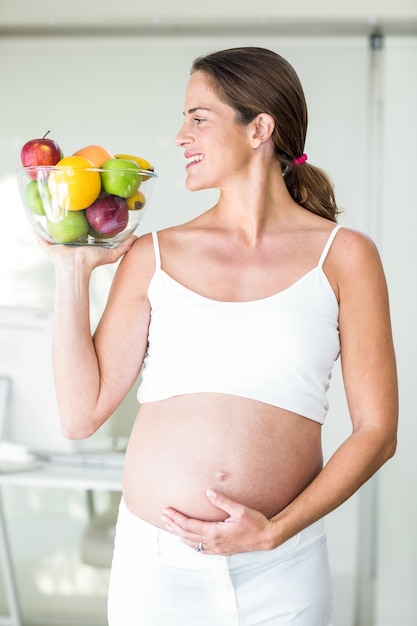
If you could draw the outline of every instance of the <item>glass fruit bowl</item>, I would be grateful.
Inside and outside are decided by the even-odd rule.
[[[147,209],[152,188],[157,175],[154,171],[142,170],[134,163],[129,165],[124,162],[110,168],[51,166],[42,166],[22,167],[17,170],[17,178],[20,195],[30,224],[41,237],[53,244],[79,245],[90,245],[106,247],[114,247],[131,235],[140,224]]]

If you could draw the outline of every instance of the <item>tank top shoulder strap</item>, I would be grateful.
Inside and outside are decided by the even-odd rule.
[[[152,236],[154,249],[155,259],[155,266],[156,270],[161,269],[161,260],[159,244],[158,235],[156,231],[152,231]]]
[[[318,263],[318,268],[322,268],[323,265],[328,253],[330,248],[337,233],[342,227],[342,225],[337,225],[331,232],[329,237],[323,250]]]

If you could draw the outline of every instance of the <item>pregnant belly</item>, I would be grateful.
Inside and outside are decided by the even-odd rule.
[[[193,394],[147,404],[142,406],[135,424],[127,451],[123,487],[124,498],[129,509],[147,522],[163,527],[160,517],[163,508],[172,507],[191,517],[206,520],[224,520],[226,514],[212,505],[206,497],[206,490],[212,488],[223,492],[236,501],[264,513],[267,517],[271,517],[288,504],[321,471],[322,459],[319,424],[295,414],[256,401],[219,394]]]

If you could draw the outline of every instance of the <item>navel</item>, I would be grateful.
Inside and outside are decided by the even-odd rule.
[[[229,472],[221,470],[215,473],[215,480],[220,483],[223,482],[227,481],[230,477],[230,472]]]

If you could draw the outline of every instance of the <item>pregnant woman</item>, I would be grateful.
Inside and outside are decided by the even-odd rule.
[[[385,277],[375,245],[363,234],[335,224],[338,212],[329,178],[304,153],[308,114],[302,88],[293,67],[275,52],[258,48],[238,48],[214,53],[194,61],[185,97],[184,123],[175,140],[185,156],[186,182],[188,190],[219,189],[219,202],[191,222],[129,240],[114,249],[44,245],[56,266],[56,287],[54,368],[63,432],[69,438],[87,438],[109,418],[142,371],[138,413],[128,445],[109,594],[109,626],[329,626],[332,622],[332,594],[323,517],[344,502],[395,453],[397,418],[397,382]],[[352,427],[350,435],[323,468],[321,431],[327,408],[326,396],[333,363],[340,356]],[[93,336],[90,332],[89,281],[95,266],[120,261],[103,315]]]

